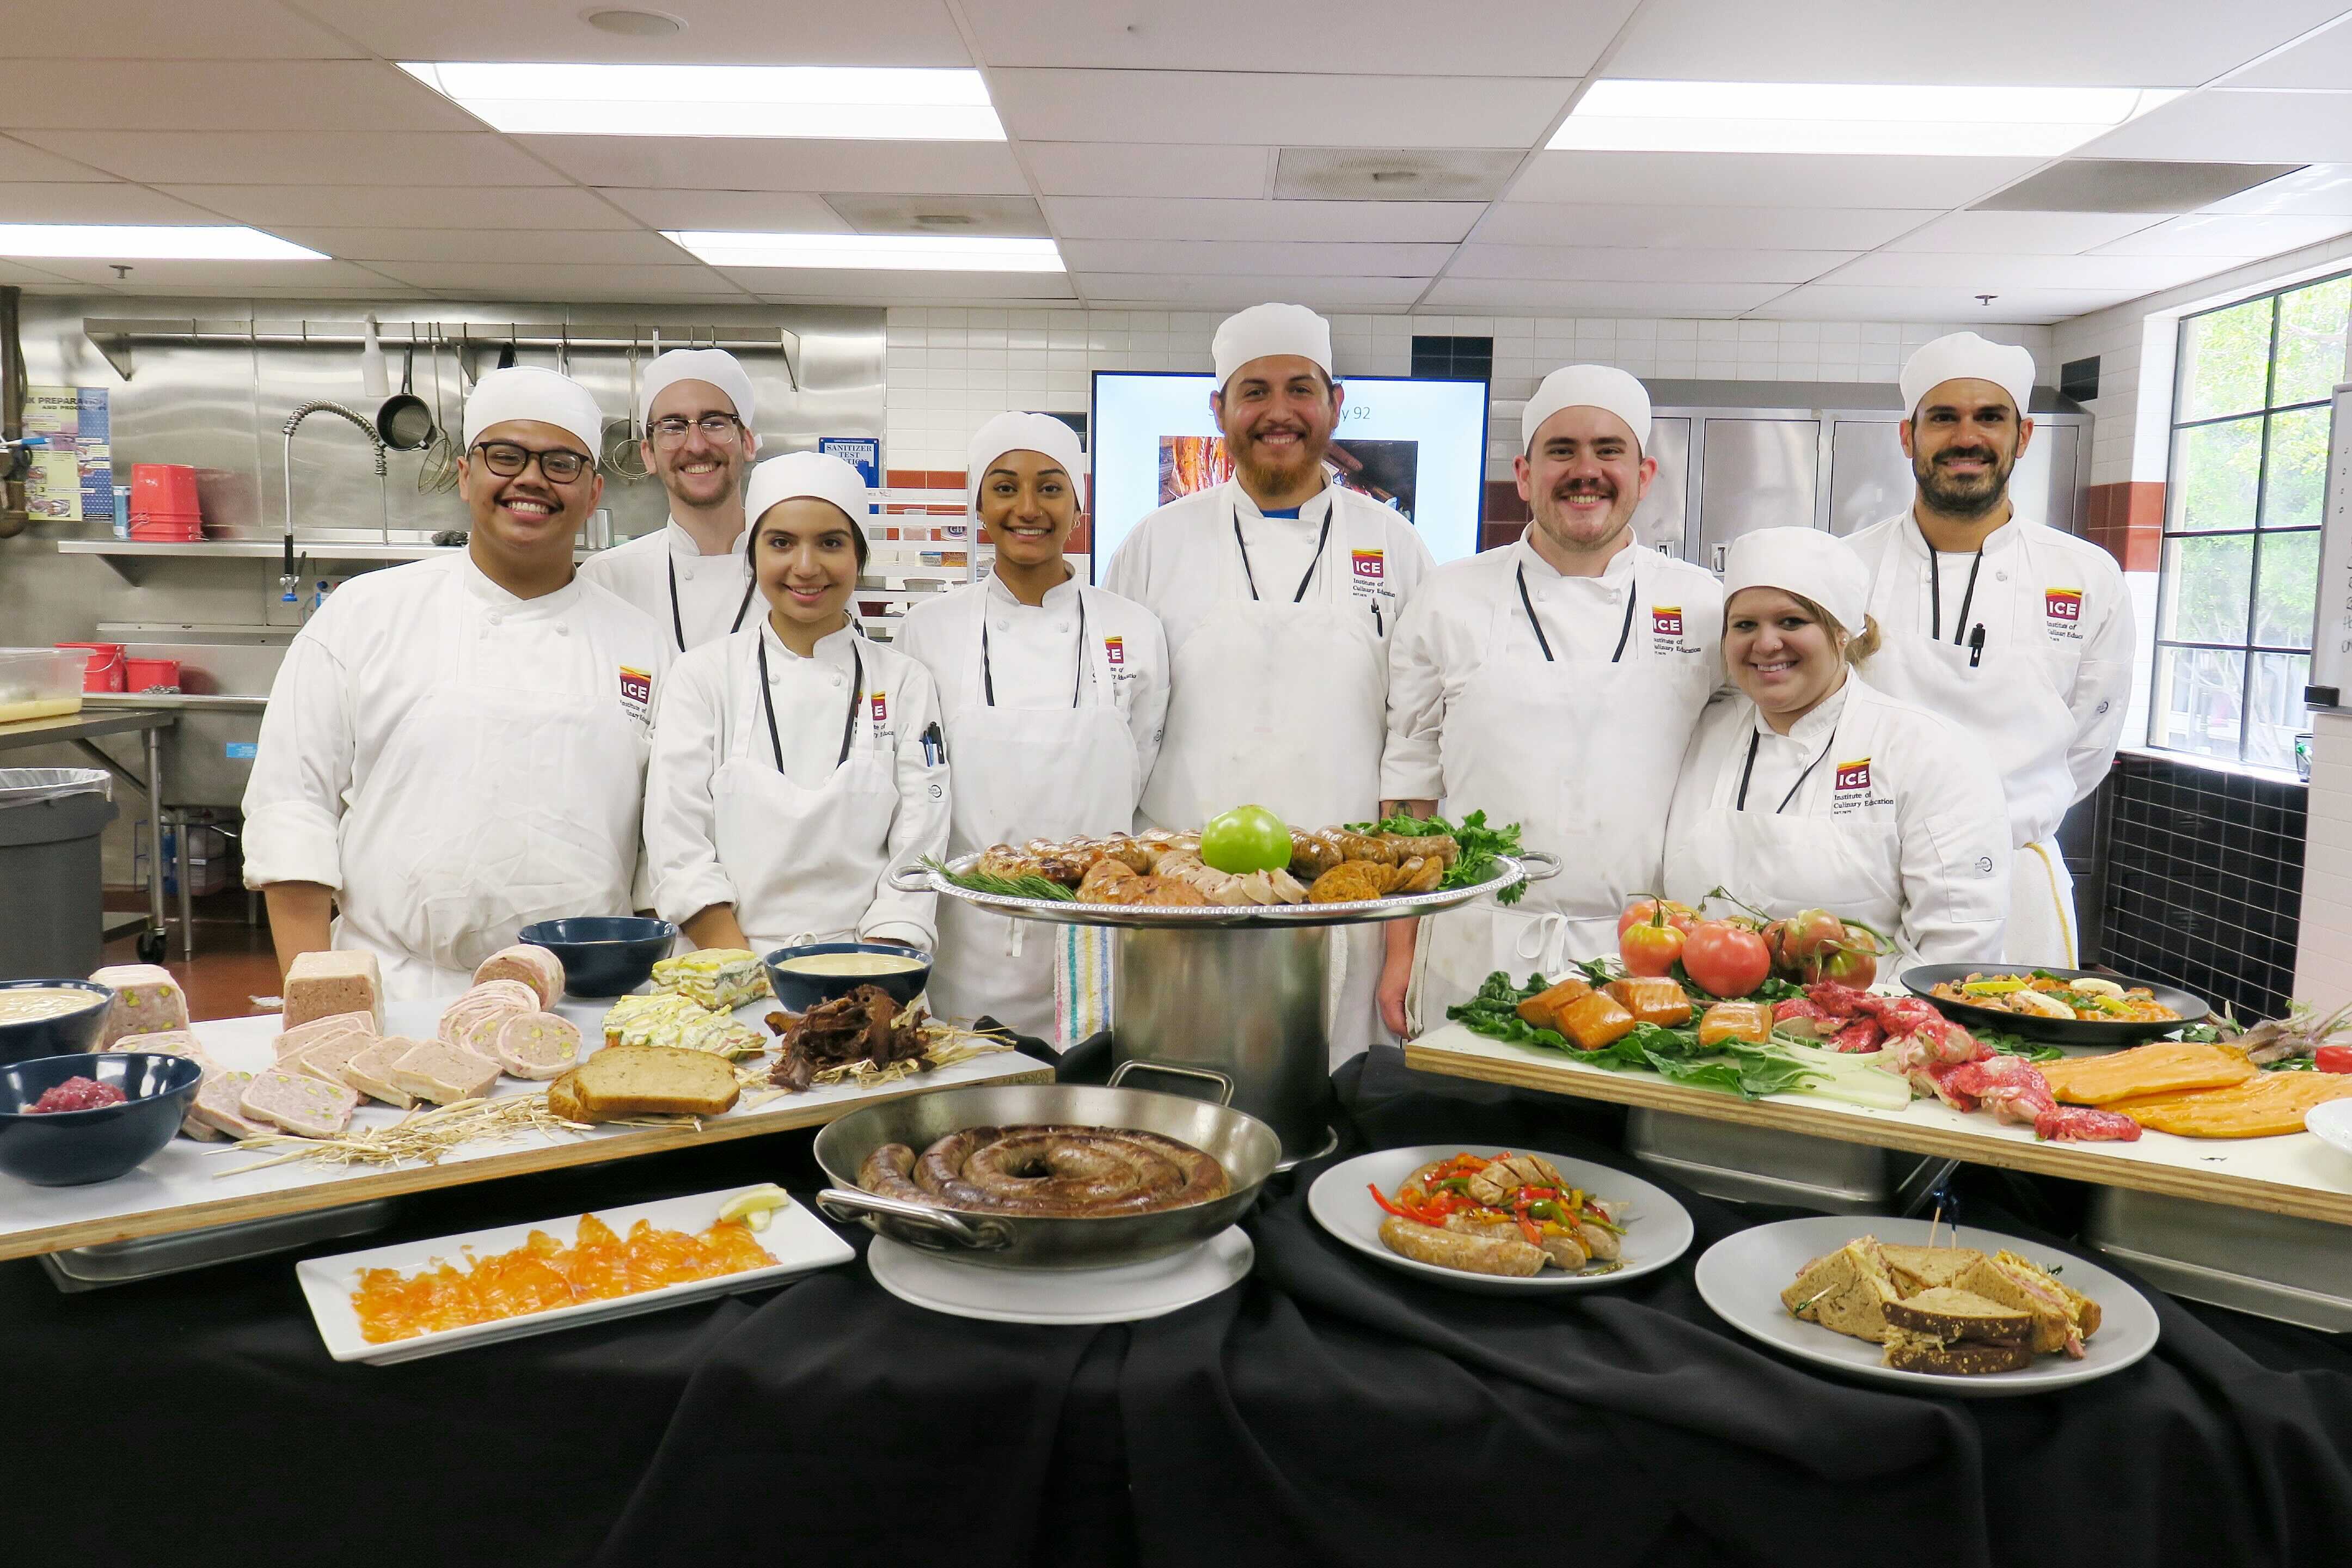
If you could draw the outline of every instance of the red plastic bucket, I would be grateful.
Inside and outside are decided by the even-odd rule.
[[[200,511],[196,470],[193,466],[171,464],[133,464],[131,509],[134,512],[194,516]]]
[[[86,692],[121,692],[125,689],[126,675],[124,665],[125,645],[107,643],[60,643],[54,646],[61,649],[80,649],[91,655],[85,668],[82,689]]]
[[[124,689],[134,693],[163,688],[177,690],[180,685],[181,664],[177,659],[145,658],[127,658],[124,661]]]

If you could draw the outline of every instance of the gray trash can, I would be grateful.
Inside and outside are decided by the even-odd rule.
[[[108,773],[96,769],[0,769],[0,979],[83,977],[101,966],[103,947],[102,831],[117,815]]]

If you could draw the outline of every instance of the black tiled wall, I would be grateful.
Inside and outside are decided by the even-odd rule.
[[[2175,984],[2231,1010],[2242,1023],[2284,1015],[2293,988],[2305,840],[2307,786],[2136,756],[2120,757],[2105,786],[2103,961],[2126,974]]]

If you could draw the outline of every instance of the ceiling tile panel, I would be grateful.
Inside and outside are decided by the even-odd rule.
[[[2200,215],[2173,219],[2095,248],[2090,254],[2104,256],[2152,256],[2256,258],[2321,242],[2352,230],[2352,215],[2313,216]]]
[[[0,181],[86,182],[103,177],[104,173],[89,163],[61,156],[6,137],[0,137]]]
[[[373,264],[373,269],[404,283],[440,292],[472,291],[487,298],[553,300],[640,298],[651,301],[681,297],[705,297],[730,292],[729,283],[713,269],[698,264],[674,267],[582,265],[545,262],[520,264],[473,262],[389,261]]]
[[[226,220],[219,215],[139,185],[121,182],[0,184],[0,211],[9,222],[48,224],[175,224],[218,225]]]
[[[54,19],[10,28],[5,49],[11,58],[60,59],[319,59],[363,58],[368,52],[348,38],[307,19],[277,0],[74,0],[68,25],[54,25]]]
[[[1438,244],[1345,244],[1306,242],[1224,242],[1064,239],[1059,247],[1068,267],[1083,273],[1237,273],[1271,275],[1295,270],[1305,275],[1432,276],[1454,253],[1454,246]]]
[[[2249,68],[2230,79],[2227,85],[2232,88],[2344,89],[2352,80],[2352,16],[2281,52],[2276,58]]]
[[[1600,316],[1671,315],[1720,317],[1740,314],[1783,292],[1785,285],[1766,284],[1575,282],[1446,278],[1429,292],[1425,308],[1499,312]]]
[[[316,184],[259,185],[177,184],[163,186],[168,194],[239,222],[274,230],[287,226],[449,228],[506,226],[569,229],[635,227],[636,221],[591,192],[569,185],[509,186],[461,184],[447,185],[352,186]]]
[[[0,63],[0,128],[134,131],[163,130],[467,132],[483,129],[472,116],[391,65],[372,61],[258,61],[115,60],[89,62],[10,60]]]
[[[631,216],[656,229],[809,233],[852,233],[852,229],[819,195],[770,191],[604,188],[598,193]]]
[[[1256,198],[1267,195],[1274,149],[1242,145],[1024,141],[1022,148],[1043,194],[1072,196]]]
[[[1967,289],[1971,293],[2033,289],[2093,290],[2112,288],[2142,293],[2170,287],[2221,268],[2210,258],[2150,256],[2086,256],[1979,255],[1882,252],[1866,256],[1838,271],[1831,281],[1847,285]]]
[[[972,64],[942,0],[860,0],[856,5],[780,5],[772,0],[651,0],[634,8],[666,14],[687,24],[680,32],[656,37],[617,36],[589,26],[581,0],[404,0],[394,5],[376,0],[301,0],[306,10],[389,59],[457,61],[520,60],[963,67]]]
[[[1555,78],[1433,77],[1015,68],[991,72],[992,91],[1009,132],[1024,140],[1083,142],[1096,139],[1189,144],[1465,147],[1528,147],[1542,137],[1577,82]]]
[[[731,280],[765,300],[774,302],[853,302],[891,304],[950,304],[972,301],[1064,301],[1076,299],[1067,275],[1035,273],[961,273],[804,268],[721,268]]]
[[[1329,241],[1450,243],[1462,239],[1485,208],[1475,203],[1312,202],[1086,197],[1048,197],[1042,203],[1056,236],[1072,238],[1193,240],[1211,241]]]
[[[2352,214],[2352,163],[2313,164],[2210,204],[2198,210],[2214,214],[2334,216]]]
[[[2080,148],[2082,156],[2239,163],[2352,162],[2352,90],[2334,92],[2254,91],[2219,89],[2199,93],[2172,102]]]
[[[76,287],[75,281],[58,273],[41,269],[12,258],[0,258],[0,283],[49,289],[63,287]]]
[[[1889,208],[1951,208],[2031,173],[2037,161],[2005,158],[1548,152],[1538,154],[1507,197],[1508,201],[1661,205]]]
[[[1183,7],[1103,4],[1101,0],[962,0],[984,61],[993,67],[1059,67],[1214,70],[1234,64],[1240,40],[1257,59],[1310,63],[1317,71],[1366,74],[1395,73],[1402,54],[1410,54],[1411,68],[1434,73],[1575,76],[1587,72],[1636,5],[1636,0],[1583,0],[1570,5],[1552,0],[1490,0],[1450,12],[1434,26],[1425,0],[1364,0],[1347,8],[1344,26],[1318,8],[1270,8],[1256,0],[1193,0]]]
[[[2010,211],[1957,211],[1888,245],[1892,251],[1978,254],[2074,254],[2116,239],[2161,221],[2158,215]]]
[[[1475,244],[1463,246],[1448,277],[1486,279],[1717,283],[1728,282],[1796,283],[1810,279],[1857,257],[1856,251],[1745,249],[1694,247],[1499,246]]]
[[[2134,298],[2145,290],[2125,289],[2096,290],[2015,289],[1998,294],[1990,305],[1981,303],[1969,289],[1863,287],[1813,284],[1782,294],[1753,312],[1760,318],[1951,323],[1974,321],[2032,324],[2053,322],[2104,309]]]
[[[20,132],[21,139],[49,151],[76,157],[122,178],[151,184],[273,184],[401,185],[461,171],[469,183],[505,184],[561,184],[562,177],[494,134],[329,131],[290,135],[263,132],[205,132],[159,133],[123,131],[41,132]]]
[[[1477,226],[1473,237],[1482,245],[1594,245],[1671,248],[1687,247],[1862,250],[1874,247],[1939,216],[1943,208],[1872,209],[1556,204],[1515,201],[1496,204]]]
[[[1610,77],[1680,79],[1974,84],[1990,81],[2040,85],[2160,87],[2200,84],[2336,16],[2343,0],[2271,0],[2223,13],[2189,0],[1979,0],[1964,13],[1873,0],[1814,0],[1777,26],[1760,26],[1751,0],[1649,0],[1606,68]]]
[[[132,270],[119,281],[111,264],[99,259],[43,258],[38,265],[43,269],[79,281],[150,294],[188,288],[239,288],[270,286],[292,289],[380,287],[386,279],[383,272],[345,261],[241,261],[139,260],[126,263]]]
[[[1428,287],[1428,278],[1316,277],[1296,274],[1264,276],[1185,276],[1123,273],[1081,273],[1078,283],[1089,301],[1139,301],[1172,307],[1231,309],[1277,299],[1324,310],[1409,305]]]
[[[516,138],[520,144],[573,178],[590,185],[679,189],[1000,195],[1028,195],[1028,186],[1010,149],[1003,143],[711,138],[650,138],[535,135]]]
[[[698,265],[693,257],[659,235],[641,230],[552,230],[531,226],[501,226],[478,228],[276,227],[270,233],[339,258],[366,263],[407,261],[656,266]]]

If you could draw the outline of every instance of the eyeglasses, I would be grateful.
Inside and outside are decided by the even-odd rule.
[[[477,443],[472,450],[479,453],[489,472],[502,478],[517,478],[535,460],[542,476],[550,482],[560,485],[574,482],[593,466],[594,459],[587,455],[565,448],[531,449],[511,442],[488,441]]]
[[[717,445],[733,445],[738,437],[740,423],[733,416],[713,413],[692,421],[681,416],[666,416],[652,422],[649,432],[661,447],[676,447],[685,441],[690,430],[698,429],[706,439]]]

